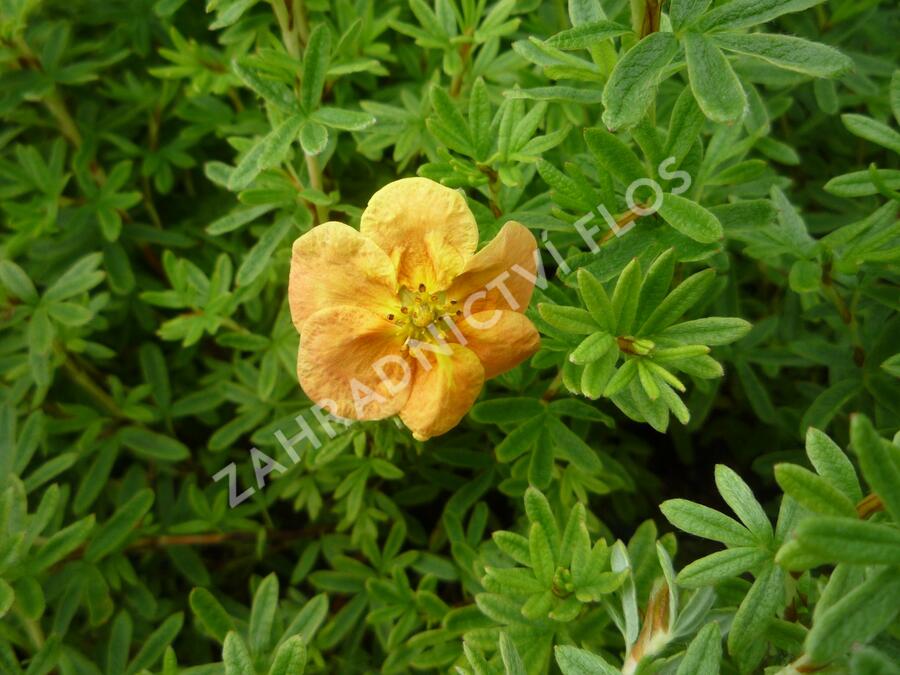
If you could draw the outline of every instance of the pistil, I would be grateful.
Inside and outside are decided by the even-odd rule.
[[[401,335],[405,338],[404,344],[407,349],[410,341],[425,342],[437,342],[445,339],[447,328],[444,324],[445,317],[462,317],[462,312],[455,307],[459,302],[455,299],[449,299],[445,291],[441,291],[430,293],[424,283],[419,283],[416,290],[402,286],[398,295],[398,300],[400,304],[399,317],[394,313],[387,314],[387,319],[401,329]]]

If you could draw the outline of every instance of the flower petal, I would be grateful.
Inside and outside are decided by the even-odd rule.
[[[460,273],[474,253],[478,243],[478,230],[476,222],[461,193],[429,179],[416,177],[402,179],[389,183],[372,196],[361,218],[360,232],[374,240],[389,256],[396,266],[399,283],[413,289],[424,283],[430,292],[444,290],[456,275]]]
[[[536,239],[527,228],[519,223],[511,221],[506,223],[496,237],[472,258],[461,275],[455,279],[448,291],[448,296],[456,300],[466,315],[495,308],[524,312],[530,301],[536,278],[538,256]]]
[[[369,420],[380,419],[396,414],[405,404],[409,395],[414,368],[402,350],[402,343],[393,324],[369,310],[350,306],[340,306],[319,310],[305,321],[301,337],[298,361],[298,379],[304,391],[311,400],[339,417]]]
[[[338,222],[326,222],[314,228],[297,239],[293,245],[288,296],[293,321],[298,330],[302,332],[304,324],[311,315],[320,310],[341,305],[363,307],[384,315],[397,309],[397,283],[395,270],[389,258],[377,245],[352,227]]]
[[[417,440],[426,440],[431,437],[445,433],[458,424],[472,406],[481,390],[484,380],[484,369],[474,352],[458,344],[448,344],[450,354],[429,354],[430,369],[426,369],[422,363],[417,363],[409,399],[399,415]]]
[[[534,325],[525,315],[517,312],[500,310],[490,310],[474,314],[459,321],[458,327],[467,342],[460,342],[477,355],[485,369],[485,379],[489,379],[513,368],[536,352],[540,345],[540,337]]]

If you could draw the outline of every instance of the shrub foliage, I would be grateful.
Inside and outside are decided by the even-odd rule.
[[[0,672],[11,675],[249,674],[450,672],[492,674],[900,672],[900,303],[900,71],[896,70],[900,10],[879,0],[257,0],[2,0],[0,21]],[[369,196],[388,181],[422,175],[464,192],[486,243],[511,219],[529,226],[539,242],[544,271],[527,314],[542,333],[541,348],[529,361],[491,381],[459,428],[422,444],[394,419],[345,425],[314,411],[295,379],[298,340],[285,299],[292,240],[328,219],[356,224]]]

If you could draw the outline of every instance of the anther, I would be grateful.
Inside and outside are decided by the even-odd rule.
[[[424,283],[420,283],[418,288],[419,292],[424,292],[426,291],[426,287]]]
[[[387,318],[389,321],[393,321],[395,317],[396,316],[392,313],[387,314]]]
[[[453,305],[457,304],[457,300],[455,299],[451,299],[450,302],[451,305]]]
[[[462,310],[458,310],[455,312],[456,316],[461,317],[463,313]]]
[[[409,310],[407,306],[402,306],[401,308],[401,312],[404,314],[408,314]]]

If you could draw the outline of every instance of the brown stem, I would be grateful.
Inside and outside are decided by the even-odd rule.
[[[541,398],[541,401],[547,403],[554,399],[562,385],[562,374],[560,370],[548,386]]]
[[[212,546],[225,544],[238,541],[255,541],[258,536],[257,531],[237,531],[222,533],[208,533],[189,535],[164,535],[140,538],[131,543],[126,550],[133,550],[153,548],[163,548],[171,546]],[[325,533],[329,528],[318,527],[295,530],[281,530],[268,532],[268,536],[273,539],[280,540],[292,540]]]
[[[238,542],[257,541],[258,531],[235,531],[220,533],[206,533],[186,535],[163,535],[139,538],[127,545],[124,552],[132,552],[144,550],[165,548],[173,546],[215,546]],[[318,537],[332,530],[329,526],[321,525],[313,527],[294,530],[267,530],[267,535],[270,539],[278,541],[287,541],[311,537]],[[74,551],[64,559],[68,561],[80,559],[84,554],[86,547],[82,546]]]
[[[867,519],[876,512],[880,512],[884,510],[884,505],[880,497],[876,493],[871,493],[858,502],[856,506],[857,515],[861,519]]]
[[[450,88],[450,95],[455,98],[460,95],[462,88],[462,84],[469,65],[469,59],[472,49],[472,43],[463,43],[459,49],[459,53],[462,64],[458,73],[453,76]],[[468,28],[466,34],[468,35],[472,33]]]

